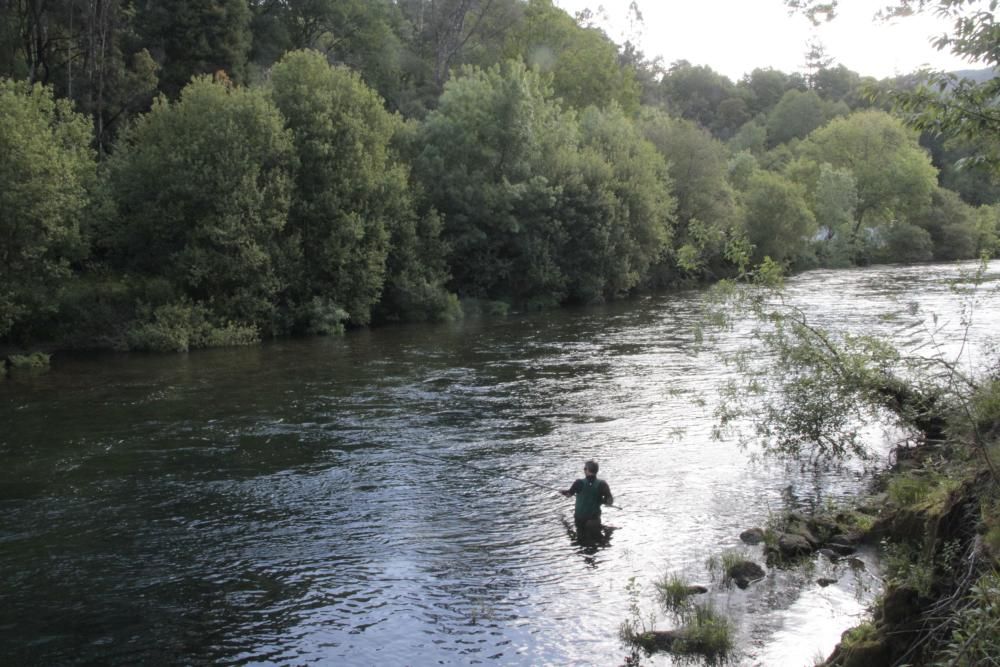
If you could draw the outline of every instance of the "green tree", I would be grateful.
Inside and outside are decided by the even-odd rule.
[[[157,84],[156,65],[136,35],[133,8],[124,0],[105,0],[101,2],[81,2],[77,0],[49,0],[45,2],[0,2],[0,75],[43,82],[51,86],[56,96],[74,99],[78,110],[93,116],[98,147],[104,151],[109,149],[117,128],[131,115],[148,107]]]
[[[754,246],[753,259],[756,264],[767,258],[779,263],[793,262],[800,259],[815,231],[815,218],[806,203],[806,193],[804,188],[776,173],[759,170],[750,175],[747,191],[743,194],[743,205],[745,210],[747,238]]]
[[[221,324],[230,320],[255,326],[266,332],[276,332],[276,297],[281,289],[278,266],[287,252],[280,244],[289,209],[294,157],[291,133],[283,128],[283,119],[263,91],[236,87],[226,80],[199,76],[182,91],[179,101],[172,103],[163,98],[127,132],[123,143],[110,160],[111,185],[119,216],[101,244],[109,247],[109,262],[119,269],[151,279],[165,279],[171,288],[162,295],[162,301],[185,300],[206,306]]]
[[[741,90],[747,91],[748,109],[753,115],[769,113],[787,92],[792,89],[805,90],[805,83],[799,75],[789,75],[783,72],[769,68],[755,68],[750,74],[746,75],[737,85]]]
[[[629,114],[638,110],[640,90],[633,69],[620,66],[616,45],[599,29],[581,27],[564,11],[553,5],[552,0],[529,0],[525,9],[524,18],[509,36],[506,51],[509,57],[520,57],[527,63],[550,75],[554,94],[571,107],[581,109],[591,105],[603,108],[615,102]]]
[[[454,289],[463,297],[522,300],[542,295],[559,300],[565,293],[565,280],[556,260],[565,232],[551,214],[559,191],[553,180],[557,158],[565,146],[574,146],[578,142],[576,125],[563,115],[540,74],[517,62],[510,61],[487,69],[465,68],[460,77],[448,81],[438,109],[428,116],[416,140],[422,148],[414,160],[415,173],[431,203],[444,217],[443,236],[449,247],[449,265]]]
[[[979,163],[995,172],[1000,171],[1000,78],[992,77],[979,81],[954,73],[930,71],[923,73],[917,86],[911,89],[896,89],[888,92],[887,98],[914,128],[967,140],[978,150],[966,161],[971,164]],[[952,21],[952,31],[935,38],[934,43],[939,50],[948,49],[954,54],[993,70],[1000,66],[1000,24],[997,20],[997,3],[993,0],[898,0],[884,12],[888,16],[904,16],[920,12],[933,12]]]
[[[83,257],[85,250],[80,225],[88,200],[88,188],[94,180],[95,167],[91,148],[92,126],[86,117],[73,112],[68,101],[54,99],[51,88],[0,78],[0,151],[5,157],[0,163],[0,339],[9,336],[24,338],[29,336],[28,323],[52,312],[57,303],[54,292],[71,277],[69,261]]]
[[[830,102],[845,101],[850,99],[861,84],[861,78],[859,74],[847,68],[842,64],[835,67],[828,67],[817,70],[812,77],[812,89],[825,101]]]
[[[253,43],[251,59],[258,67],[268,68],[288,51],[310,49],[323,52],[331,63],[347,66],[359,72],[367,84],[398,106],[404,93],[403,70],[405,21],[398,6],[388,0],[286,0],[279,2],[268,0],[251,0]]]
[[[929,157],[917,142],[915,134],[903,127],[901,122],[880,111],[863,111],[844,118],[839,118],[811,134],[799,147],[799,153],[819,164],[828,163],[832,168],[848,170],[857,182],[858,201],[851,236],[858,237],[862,226],[875,227],[884,222],[897,219],[906,220],[920,213],[930,202],[930,197],[936,186],[936,172],[930,163]]]
[[[602,279],[604,298],[615,298],[626,294],[646,279],[650,269],[668,247],[672,231],[675,202],[670,193],[670,178],[666,163],[653,145],[645,140],[620,109],[613,107],[604,111],[591,106],[583,112],[580,122],[583,151],[594,150],[608,164],[610,178],[603,184],[611,205],[605,212],[608,233],[604,245],[599,246],[599,266],[604,267]],[[574,217],[559,212],[570,237],[575,237]]]
[[[137,18],[140,35],[161,68],[160,90],[173,99],[194,75],[213,74],[221,71],[238,83],[245,83],[252,40],[250,25],[252,16],[246,0],[137,0]]]
[[[797,139],[803,138],[836,116],[848,112],[846,106],[836,107],[825,102],[812,90],[804,92],[794,89],[786,92],[767,117],[768,144],[772,147]]]
[[[382,100],[349,69],[330,66],[323,55],[315,51],[298,51],[287,54],[273,69],[271,77],[275,102],[292,130],[300,165],[287,231],[299,243],[302,260],[294,284],[289,286],[290,296],[299,311],[299,328],[316,329],[309,319],[312,310],[300,311],[319,298],[345,310],[353,324],[368,324],[373,304],[379,300],[385,280],[390,231],[395,223],[414,214],[408,192],[407,171],[389,146],[400,125],[399,118],[384,111]]]
[[[673,243],[675,251],[674,260],[682,271],[689,275],[702,276],[722,254],[725,241],[736,224],[738,218],[734,192],[728,181],[728,154],[724,145],[695,123],[681,119],[673,119],[660,112],[648,111],[640,117],[639,125],[643,134],[667,161],[673,194],[677,200],[676,221]]]
[[[719,113],[722,103],[731,98],[739,98],[740,94],[735,85],[726,77],[705,66],[695,66],[682,59],[672,64],[660,82],[661,94],[669,112],[680,117],[697,122],[717,136],[731,136],[746,119],[741,120],[734,126],[726,126]]]
[[[962,201],[958,194],[942,188],[934,188],[930,205],[911,220],[914,224],[926,230],[933,242],[933,259],[940,260],[972,259],[977,256],[978,236],[975,209]]]

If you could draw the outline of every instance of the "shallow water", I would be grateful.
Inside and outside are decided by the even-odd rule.
[[[692,345],[705,294],[693,291],[598,307],[449,325],[401,326],[325,339],[282,341],[257,348],[217,350],[167,356],[119,355],[56,358],[52,372],[0,381],[0,634],[0,652],[13,664],[176,662],[196,664],[620,664],[626,655],[616,631],[628,612],[628,580],[642,584],[642,608],[653,611],[652,581],[670,570],[709,584],[706,557],[740,545],[738,533],[788,506],[809,507],[855,495],[868,480],[859,468],[813,474],[750,461],[749,453],[711,437],[717,386],[728,374],[715,347],[696,354]],[[829,650],[879,588],[874,555],[865,553],[868,571],[817,561],[807,569],[775,570],[748,590],[711,594],[738,624],[743,665],[806,665]],[[789,297],[825,326],[914,336],[904,325],[935,320],[907,310],[916,301],[948,328],[935,334],[948,354],[958,353],[962,302],[941,281],[958,273],[953,265],[809,272],[790,281]],[[558,496],[593,456],[622,508],[605,510],[605,522],[619,527],[601,548],[580,546],[570,536],[572,502]],[[963,350],[981,358],[978,344],[996,329],[1000,308],[994,272]],[[839,579],[826,589],[812,583],[822,575]],[[737,332],[722,347],[747,344]]]

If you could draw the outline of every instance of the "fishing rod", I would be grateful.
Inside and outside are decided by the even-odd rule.
[[[431,455],[393,444],[393,448],[413,455],[418,456],[446,464],[455,464],[466,467],[481,473],[489,475],[493,475],[494,473],[474,465],[460,461],[447,459]],[[562,493],[562,490],[554,487],[505,473],[505,477],[530,485],[547,490]],[[623,509],[619,505],[605,504],[605,506],[617,509]]]

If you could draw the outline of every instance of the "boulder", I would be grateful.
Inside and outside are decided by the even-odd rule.
[[[856,552],[856,548],[850,545],[836,542],[831,542],[826,545],[826,549],[831,550],[842,556],[847,556]]]
[[[649,633],[647,647],[650,650],[660,650],[669,651],[673,645],[681,635],[678,631],[671,630],[665,631],[653,631]]]
[[[825,587],[830,585],[836,583],[837,579],[827,578],[826,577],[817,579],[817,584],[822,587]]]
[[[764,537],[765,535],[764,530],[758,527],[754,527],[744,531],[740,534],[740,538],[745,544],[755,545],[764,541]]]
[[[810,545],[810,551],[819,547],[821,542],[815,535],[808,525],[804,523],[794,522],[788,525],[785,531],[786,534],[798,535],[805,539]]]
[[[866,566],[864,562],[860,559],[856,557],[849,557],[846,561],[852,570],[857,570],[861,571],[866,570]]]
[[[807,538],[799,534],[784,533],[780,536],[778,542],[778,548],[782,556],[792,558],[805,555],[812,553],[814,547]]]
[[[839,544],[850,545],[861,543],[863,537],[861,533],[851,531],[853,532],[839,533],[835,534],[830,538],[830,542]]]
[[[751,561],[739,561],[730,566],[725,574],[728,579],[734,582],[739,588],[744,589],[752,582],[761,579],[765,576],[765,571],[757,564]]]
[[[826,557],[831,562],[836,563],[840,559],[840,555],[832,549],[824,548],[818,549],[818,553]]]

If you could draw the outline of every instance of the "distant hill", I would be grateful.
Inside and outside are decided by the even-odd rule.
[[[994,78],[1000,75],[1000,72],[993,68],[984,68],[982,69],[977,69],[959,70],[952,72],[954,74],[962,78],[970,79],[978,83],[980,83]]]

